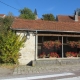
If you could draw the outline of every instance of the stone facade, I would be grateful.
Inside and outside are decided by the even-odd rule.
[[[25,65],[29,63],[33,60],[35,59],[35,37],[32,32],[31,34],[30,32],[30,38],[25,40],[27,41],[24,43],[24,47],[19,50],[21,51],[18,51],[22,54],[21,55],[19,59],[19,64],[21,65]],[[20,33],[21,38],[22,37],[27,33],[23,32],[17,32],[18,36]],[[27,35],[26,36],[27,38]]]

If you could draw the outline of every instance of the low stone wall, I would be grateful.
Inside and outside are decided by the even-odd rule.
[[[40,60],[32,61],[32,66],[47,66],[60,65],[71,65],[76,64],[74,65],[79,64],[80,64],[80,58],[70,58],[72,59],[68,58],[70,59],[64,58],[66,59],[57,59],[45,60]]]

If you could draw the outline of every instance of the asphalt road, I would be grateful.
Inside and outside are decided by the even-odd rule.
[[[50,73],[40,74],[26,75],[19,75],[13,76],[9,76],[5,78],[0,79],[1,80],[80,80],[80,71],[77,71],[73,72],[66,72],[54,73]]]

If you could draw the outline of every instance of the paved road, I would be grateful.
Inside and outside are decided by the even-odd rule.
[[[50,75],[54,76],[55,75],[59,74],[59,75],[64,73],[69,74],[69,73],[74,74],[76,75],[70,75],[71,76],[73,77],[80,76],[80,64],[76,64],[78,65],[63,65],[59,66],[61,65],[55,66],[48,66],[50,65],[46,66],[34,66],[36,67],[28,66],[17,66],[14,70],[4,69],[6,68],[2,69],[4,68],[0,68],[0,80],[5,78],[6,79],[8,80],[10,78],[15,78],[15,79],[12,80],[16,80],[16,78],[18,78],[20,79],[19,80],[21,79],[19,78],[23,78],[23,76],[25,80],[25,77],[29,77],[30,75],[34,76],[32,75],[37,76],[41,76],[46,75],[44,76],[48,75],[47,76]],[[45,78],[44,80],[49,80],[49,79],[52,80],[50,79],[54,80],[57,78],[55,77],[51,77],[53,78],[48,77],[48,79],[47,78],[46,76]],[[66,78],[65,77],[63,74],[63,76],[57,76],[59,80],[61,77],[62,77]],[[70,76],[68,75],[65,76],[69,77]],[[37,80],[41,80],[43,79],[39,79]]]
[[[31,75],[19,76],[19,75],[14,78],[14,77],[4,79],[0,79],[1,80],[80,80],[80,71],[75,71],[77,72],[65,72],[61,73],[63,72],[59,73],[55,73],[57,74],[52,73],[40,74]]]

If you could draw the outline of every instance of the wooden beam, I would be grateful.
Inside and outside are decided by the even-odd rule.
[[[36,34],[39,36],[63,36],[67,37],[65,36],[70,37],[80,37],[80,35],[74,35],[62,34]]]

